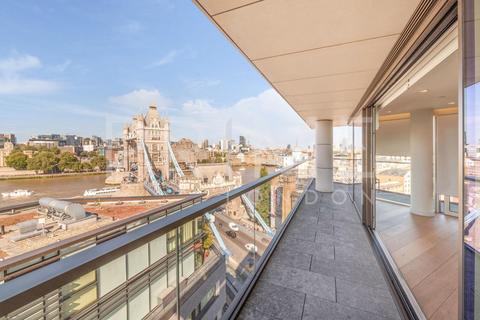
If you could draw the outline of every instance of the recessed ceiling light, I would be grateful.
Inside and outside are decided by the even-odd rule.
[[[453,100],[452,102],[448,102],[448,105],[454,105],[455,103]]]
[[[387,112],[387,113],[391,113],[391,110],[390,110],[388,111]]]
[[[428,89],[425,89],[418,91],[418,93],[427,93],[428,91]]]

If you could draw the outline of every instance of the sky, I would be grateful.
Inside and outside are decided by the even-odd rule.
[[[250,143],[260,147],[273,147],[291,145],[312,145],[313,133],[304,122],[270,86],[242,55],[190,0],[138,0],[134,1],[112,0],[83,1],[79,0],[3,0],[0,12],[0,117],[0,132],[14,132],[21,142],[36,134],[60,133],[85,136],[96,135],[108,138],[120,136],[122,127],[134,114],[145,113],[150,103],[156,103],[162,116],[168,117],[171,124],[171,138],[175,140],[185,137],[197,142],[207,139],[213,144],[223,137],[238,140],[238,135],[244,135]]]

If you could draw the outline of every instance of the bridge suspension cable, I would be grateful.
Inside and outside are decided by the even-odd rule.
[[[179,165],[175,156],[173,150],[171,146],[171,143],[168,143],[168,146],[170,157],[171,158],[177,173],[179,176],[180,177],[184,177],[185,175],[183,171]]]
[[[247,196],[248,195],[244,194],[241,197],[242,201],[245,205],[247,210],[247,213],[253,218],[257,220],[257,221],[265,231],[268,235],[273,237],[274,233],[272,229],[265,222],[260,214],[255,208],[253,204]]]
[[[164,191],[162,189],[160,184],[155,175],[146,146],[146,145],[143,139],[141,139],[141,142],[144,153],[144,162],[147,168],[148,175],[150,180],[149,184],[148,181],[144,181],[144,185],[147,191],[151,193],[155,193],[157,195],[165,195]]]

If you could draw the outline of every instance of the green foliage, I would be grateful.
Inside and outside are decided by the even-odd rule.
[[[42,171],[45,173],[54,173],[58,171],[58,165],[59,159],[54,152],[48,150],[44,151],[40,151],[27,161],[27,167],[29,170]]]
[[[101,170],[102,171],[106,170],[107,164],[106,158],[104,156],[100,156],[98,155],[90,159],[90,163],[93,169]]]
[[[17,170],[25,170],[27,167],[27,160],[28,158],[22,151],[18,150],[14,150],[10,155],[6,157],[6,163],[8,167],[12,167]]]
[[[205,235],[203,239],[202,245],[204,250],[208,250],[212,246],[214,241],[214,237],[212,232],[208,224],[204,223],[203,226],[203,231]]]
[[[85,162],[81,163],[81,170],[84,171],[89,171],[93,170],[92,165],[88,162]]]
[[[79,172],[81,169],[81,165],[77,157],[73,154],[69,152],[66,152],[61,154],[59,159],[58,168],[63,172],[68,171],[72,171]]]
[[[271,186],[270,182],[269,182],[262,184],[259,188],[259,194],[258,199],[256,204],[256,208],[264,220],[267,224],[270,224],[270,202]],[[268,171],[267,171],[266,167],[263,166],[260,170],[260,177],[263,177],[268,175]]]
[[[12,167],[18,170],[22,170],[26,169],[38,171],[45,173],[70,172],[77,172],[97,170],[106,170],[107,162],[105,157],[100,155],[96,152],[82,152],[80,156],[83,157],[88,157],[89,161],[81,162],[77,156],[70,152],[61,153],[59,148],[50,148],[43,147],[37,148],[35,147],[23,145],[19,147],[16,147],[10,155],[6,159],[7,166]],[[28,159],[27,155],[23,154],[23,150],[30,150],[34,151],[32,158]]]

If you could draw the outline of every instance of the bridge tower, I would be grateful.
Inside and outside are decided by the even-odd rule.
[[[169,171],[170,157],[169,153],[170,135],[170,128],[169,119],[161,117],[155,105],[151,105],[145,115],[142,114],[134,116],[132,122],[124,127],[123,133],[124,141],[124,167],[126,171],[131,171],[136,165],[137,169],[137,176],[139,181],[146,181],[148,174],[145,159],[142,141],[144,141],[151,163],[155,172],[161,176],[163,180],[169,180]]]

